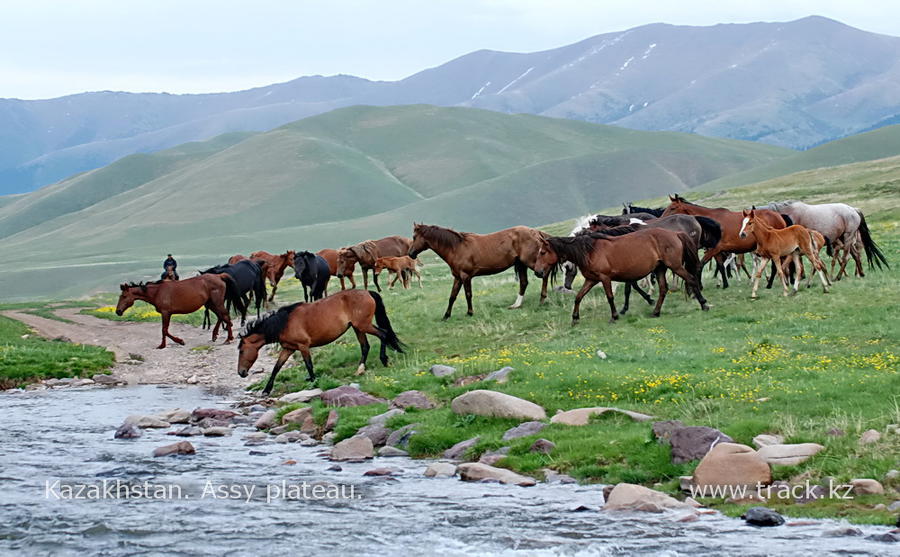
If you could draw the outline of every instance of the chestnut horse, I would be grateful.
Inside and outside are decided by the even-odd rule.
[[[585,295],[600,281],[603,285],[611,313],[610,322],[617,320],[619,315],[615,307],[612,281],[629,282],[636,281],[651,273],[655,273],[659,287],[659,295],[651,316],[658,317],[667,292],[666,269],[670,270],[685,281],[687,289],[694,294],[704,311],[709,309],[702,295],[696,273],[699,266],[696,244],[687,234],[664,229],[647,227],[621,236],[611,236],[598,232],[570,237],[548,237],[542,241],[534,268],[537,275],[546,277],[555,273],[562,261],[571,261],[579,268],[586,282],[576,296],[572,316],[573,325],[580,319],[580,304]]]
[[[351,271],[354,264],[359,263],[363,275],[364,289],[368,289],[368,271],[373,269],[373,282],[377,290],[382,291],[378,282],[378,276],[374,271],[375,263],[378,257],[390,257],[406,255],[411,243],[410,239],[399,236],[391,236],[376,240],[370,240],[339,250],[337,274],[344,274]]]
[[[169,334],[170,319],[173,314],[189,314],[205,306],[207,310],[211,310],[217,315],[218,320],[212,332],[212,340],[216,341],[220,324],[224,322],[228,335],[226,344],[233,340],[232,323],[226,305],[226,301],[243,314],[245,310],[242,297],[234,281],[228,274],[204,274],[187,279],[176,281],[163,281],[135,284],[120,284],[121,292],[116,309],[116,314],[120,316],[138,300],[150,303],[162,316],[162,342],[157,348],[165,348],[167,337],[179,344],[184,345],[184,340]]]
[[[281,346],[281,350],[262,395],[271,393],[277,373],[295,351],[300,351],[307,369],[309,382],[316,379],[310,352],[311,348],[329,344],[343,335],[349,328],[353,328],[361,348],[361,356],[356,375],[364,374],[369,348],[367,333],[381,339],[380,361],[384,366],[388,366],[387,346],[403,354],[403,346],[392,327],[387,315],[381,296],[377,293],[366,290],[346,290],[312,303],[299,302],[282,308],[250,323],[240,336],[238,366],[238,372],[241,377],[246,377],[250,368],[256,360],[260,349],[265,345],[278,342]]]
[[[341,290],[346,290],[344,279],[347,278],[351,284],[351,288],[356,288],[353,272],[355,268],[355,263],[349,263],[347,268],[345,270],[347,274],[338,274],[338,263],[338,250],[332,249],[323,249],[315,253],[324,259],[328,263],[330,275],[340,278]]]
[[[823,291],[827,294],[830,283],[825,273],[825,268],[818,255],[817,240],[812,231],[801,225],[794,225],[781,229],[776,229],[767,223],[756,209],[744,210],[742,224],[739,234],[741,239],[754,234],[756,245],[756,252],[762,259],[756,270],[750,298],[755,299],[760,277],[769,260],[774,261],[776,270],[782,282],[784,296],[788,296],[788,285],[781,262],[782,257],[792,257],[796,271],[793,294],[798,291],[800,276],[800,260],[798,249],[811,261],[823,284]]]
[[[293,266],[295,251],[289,250],[280,255],[274,255],[264,251],[259,251],[251,253],[250,257],[253,259],[261,259],[267,261],[266,269],[267,277],[272,287],[268,301],[272,302],[274,299],[278,283],[283,276],[285,269]]]
[[[663,213],[664,217],[673,214],[683,214],[708,217],[718,222],[721,228],[721,238],[716,246],[706,251],[700,262],[701,269],[710,260],[722,253],[730,253],[739,254],[751,252],[756,248],[755,237],[751,234],[745,237],[739,235],[742,225],[743,217],[741,212],[737,212],[722,208],[708,208],[691,203],[677,194],[670,197],[670,204]],[[770,210],[761,210],[757,212],[764,221],[772,227],[778,229],[784,228],[787,223],[781,214]],[[722,271],[723,289],[728,287],[727,277],[720,257],[717,258],[718,270]]]
[[[518,226],[485,235],[458,231],[433,225],[414,224],[413,242],[407,254],[414,259],[424,250],[431,249],[449,265],[454,281],[444,319],[448,319],[461,286],[465,289],[468,316],[473,315],[471,281],[473,277],[496,274],[513,267],[519,280],[519,295],[510,309],[515,309],[521,306],[528,283],[527,268],[534,268],[541,242],[548,235],[537,230],[523,226]],[[540,299],[542,304],[546,298],[548,276],[543,279]]]
[[[394,273],[394,277],[389,283],[388,287],[393,288],[399,278],[404,289],[408,289],[410,284],[411,276],[416,275],[420,289],[422,285],[421,275],[417,268],[418,262],[407,255],[396,257],[377,257],[373,272],[377,276],[382,270],[387,269],[389,273]]]

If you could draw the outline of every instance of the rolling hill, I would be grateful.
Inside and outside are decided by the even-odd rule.
[[[304,77],[285,83],[230,93],[187,95],[99,92],[35,101],[0,99],[0,194],[29,191],[83,171],[101,167],[127,155],[152,152],[234,131],[263,131],[313,115],[352,105],[402,105],[419,103],[482,108],[508,113],[529,113],[646,130],[668,130],[755,141],[801,149],[896,122],[900,116],[900,38],[868,33],[819,16],[794,21],[699,27],[652,24],[620,32],[599,35],[560,48],[534,53],[514,53],[480,50],[395,82],[371,81],[347,75]]]
[[[80,175],[28,195],[18,196],[0,209],[1,256],[7,264],[0,273],[4,298],[32,297],[52,292],[81,293],[95,286],[108,287],[120,278],[153,277],[160,253],[174,252],[185,265],[207,266],[239,251],[333,247],[385,234],[408,234],[412,220],[425,220],[481,232],[519,224],[535,225],[557,221],[599,206],[690,188],[721,176],[766,164],[791,154],[791,150],[754,143],[667,132],[648,132],[528,115],[506,115],[491,111],[418,105],[398,107],[352,107],[301,120],[262,134],[230,135],[153,154],[126,158],[102,169]]]

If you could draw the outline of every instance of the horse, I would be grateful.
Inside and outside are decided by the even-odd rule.
[[[623,204],[623,208],[622,215],[630,215],[638,213],[646,213],[651,214],[658,218],[663,216],[664,208],[655,208],[657,209],[635,206],[630,202],[626,204]]]
[[[421,275],[417,268],[418,262],[407,256],[400,256],[398,257],[377,257],[373,273],[377,276],[382,270],[387,269],[389,273],[394,273],[394,277],[389,283],[389,288],[393,288],[399,278],[404,289],[408,289],[411,276],[416,275],[420,289],[422,285]]]
[[[338,271],[339,262],[338,264],[339,254],[338,250],[332,249],[322,249],[315,254],[323,258],[328,263],[330,275],[339,278],[341,285],[341,290],[345,290],[345,278],[347,278],[351,284],[351,288],[356,288],[356,284],[353,276],[353,272],[355,268],[355,263],[349,263],[349,266],[345,270],[347,274],[340,274]]]
[[[179,275],[178,275],[173,266],[167,266],[162,274],[161,273],[160,280],[163,281],[176,281],[180,279]]]
[[[260,307],[266,296],[265,274],[263,268],[253,260],[244,259],[228,264],[216,266],[200,272],[202,274],[228,274],[234,281],[243,302],[243,309],[240,313],[241,317],[241,327],[246,322],[246,315],[250,302],[248,294],[254,299],[258,318],[260,313]],[[226,301],[226,307],[230,313],[231,307],[230,302]]]
[[[327,295],[327,286],[330,279],[330,271],[328,263],[324,258],[308,251],[297,251],[295,253],[293,266],[295,271],[295,276],[301,283],[303,287],[304,297],[304,301],[318,300]]]
[[[519,282],[519,294],[510,309],[521,308],[528,282],[527,269],[534,267],[541,242],[548,235],[537,230],[523,226],[518,226],[485,235],[458,231],[434,225],[414,224],[413,239],[408,255],[414,259],[424,250],[431,249],[450,267],[454,280],[444,320],[449,318],[461,286],[465,289],[468,317],[473,315],[471,281],[473,277],[496,274],[513,267]],[[544,277],[540,298],[542,304],[546,299],[548,277]]]
[[[823,291],[827,294],[830,283],[825,273],[824,266],[818,256],[818,252],[815,248],[816,239],[812,231],[800,225],[792,225],[782,229],[773,228],[755,209],[744,210],[742,224],[739,234],[742,239],[752,234],[756,237],[756,253],[763,259],[757,267],[751,292],[751,298],[756,299],[759,280],[768,260],[774,261],[777,272],[782,282],[784,296],[788,296],[788,286],[780,258],[787,256],[792,257],[797,272],[792,293],[797,294],[800,278],[800,267],[799,250],[811,261],[823,284]]]
[[[391,236],[376,240],[370,240],[339,250],[338,259],[338,274],[344,274],[351,270],[353,264],[359,263],[363,275],[364,289],[368,289],[368,271],[373,269],[373,282],[377,290],[382,291],[378,282],[378,275],[374,273],[375,260],[379,257],[389,257],[406,255],[411,243],[410,239],[399,236]]]
[[[741,213],[722,208],[709,208],[694,204],[676,194],[670,197],[670,204],[663,212],[663,217],[675,214],[683,214],[708,217],[719,223],[721,230],[721,239],[715,247],[707,250],[700,262],[701,268],[711,259],[716,258],[717,264],[716,272],[721,272],[724,289],[728,287],[727,275],[720,254],[729,253],[739,254],[751,252],[757,247],[753,234],[740,238],[739,233],[742,226],[743,217]],[[765,222],[774,228],[779,229],[783,228],[788,224],[783,216],[775,211],[767,210],[761,210],[757,213]]]
[[[217,315],[218,320],[212,332],[212,342],[217,339],[220,324],[224,322],[228,335],[226,345],[233,340],[232,323],[226,305],[226,300],[240,311],[244,312],[243,301],[233,280],[228,274],[205,274],[178,281],[162,281],[147,283],[120,284],[121,292],[116,308],[116,314],[120,316],[138,300],[149,303],[161,314],[162,324],[162,343],[156,348],[161,349],[166,347],[167,337],[179,344],[185,345],[183,340],[170,334],[169,329],[171,314],[189,314],[205,306],[207,310],[211,310]]]
[[[837,254],[829,244],[834,244],[842,248],[841,268],[834,280],[839,280],[842,274],[846,274],[845,268],[850,255],[854,259],[856,266],[856,274],[861,277],[865,276],[856,240],[861,240],[870,268],[888,266],[884,255],[872,239],[865,219],[861,211],[849,205],[842,203],[810,204],[793,201],[773,202],[763,207],[789,215],[794,223],[819,232],[830,241],[826,246],[829,254],[836,258]]]
[[[651,316],[658,317],[668,289],[665,276],[667,268],[683,279],[688,289],[693,292],[703,310],[707,312],[708,308],[694,271],[699,268],[696,244],[686,234],[659,228],[643,228],[637,231],[620,236],[611,236],[598,232],[570,237],[549,237],[542,239],[535,266],[535,273],[539,276],[551,275],[557,271],[560,261],[571,261],[577,265],[586,281],[576,296],[572,316],[573,325],[578,323],[580,316],[580,304],[585,295],[600,281],[603,285],[611,313],[610,323],[616,321],[619,316],[615,306],[611,281],[633,282],[651,273],[655,273],[659,287],[659,296]]]
[[[251,252],[250,259],[261,259],[267,261],[266,269],[267,277],[272,287],[268,301],[271,303],[274,299],[278,283],[281,279],[286,268],[293,266],[293,261],[295,253],[293,250],[289,250],[284,253],[279,255],[274,255],[264,251]]]
[[[272,391],[276,375],[294,351],[301,351],[308,374],[309,382],[316,379],[309,348],[326,345],[341,337],[349,328],[353,328],[361,348],[361,357],[356,374],[364,374],[369,348],[367,333],[381,339],[380,361],[384,366],[388,366],[387,346],[403,354],[403,345],[391,325],[381,297],[378,293],[365,290],[346,290],[312,303],[299,302],[282,308],[250,323],[240,335],[238,363],[238,375],[246,377],[250,368],[256,360],[260,349],[265,345],[278,342],[281,346],[281,350],[262,395],[268,395]]]

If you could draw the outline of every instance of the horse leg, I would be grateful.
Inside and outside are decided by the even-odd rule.
[[[342,275],[339,279],[341,285],[341,289],[342,291],[346,289],[345,285],[345,281],[343,276]]]
[[[700,262],[699,266],[701,270],[711,259],[717,256],[721,253],[717,248],[711,248],[713,249],[707,250]],[[727,290],[728,286],[727,274],[725,273],[723,268],[722,275],[722,288]]]
[[[549,277],[549,273],[545,273],[544,277],[542,279],[542,284],[540,298],[540,304],[544,304],[546,302],[547,294],[547,290]]]
[[[382,292],[378,281],[379,275],[381,273],[376,273],[373,269],[373,282],[378,292]]]
[[[610,307],[611,314],[610,323],[614,323],[619,317],[615,306],[614,299],[614,291],[612,287],[612,282],[608,279],[602,281],[607,300]],[[628,285],[626,282],[626,289]]]
[[[831,284],[826,274],[824,265],[814,250],[813,248],[803,250],[806,256],[811,260],[815,270],[819,276],[823,286],[823,293],[828,293],[828,288]]]
[[[584,296],[596,285],[598,281],[585,278],[584,284],[578,293],[575,298],[572,317],[572,323],[573,325],[577,324],[580,318],[580,303]]]
[[[463,283],[467,305],[467,316],[473,316],[472,297],[472,288],[471,277],[464,280]]]
[[[377,337],[381,342],[379,357],[380,361],[384,367],[388,367],[389,363],[387,352],[387,345],[385,341],[386,336],[384,332],[370,323],[366,325],[362,326],[358,329],[356,329],[358,338],[361,333],[364,338],[367,333]],[[368,346],[367,344],[366,352],[368,352]],[[360,341],[361,345],[363,341]]]
[[[856,275],[859,277],[864,277],[865,275],[862,264],[861,255],[856,243],[854,241],[851,245],[850,253],[854,260],[856,267]]]
[[[460,289],[462,285],[462,281],[458,278],[454,277],[454,282],[451,291],[448,303],[448,306],[443,317],[443,320],[447,320],[451,315],[452,308],[458,295]]]
[[[625,283],[625,289],[624,296],[625,300],[622,308],[619,312],[620,315],[625,315],[629,309],[630,293],[631,295],[632,285],[637,288],[637,284],[630,281]]]
[[[213,304],[213,311],[218,315],[218,320],[214,330],[213,341],[215,339],[220,324],[224,322],[227,333],[226,341],[222,344],[229,344],[234,340],[232,322],[230,318],[230,314],[226,309],[223,304]]]
[[[357,337],[361,350],[361,358],[356,373],[357,376],[364,374],[366,370],[366,364],[370,346],[366,336],[366,333],[358,328],[354,327],[354,331]]]
[[[309,296],[307,286],[305,283],[302,283],[303,290],[304,296],[304,300],[305,302],[309,302]]]
[[[658,298],[655,306],[651,314],[651,317],[659,317],[662,306],[668,290],[666,275],[667,268],[661,264],[656,271],[657,281],[659,288]]]
[[[693,292],[703,311],[709,311],[707,300],[703,297],[700,285],[695,276],[688,270],[679,264],[670,268],[674,274],[682,279],[685,285],[686,296]],[[657,316],[659,315],[658,311],[663,303],[659,302],[657,308]],[[665,267],[662,272],[665,276]],[[662,284],[659,289],[662,293]]]
[[[773,287],[774,279],[777,273],[779,277],[784,278],[783,271],[780,270],[780,262],[780,258],[773,258],[771,261],[771,265],[768,280],[766,285],[766,289],[770,289]],[[776,269],[777,266],[779,269]]]
[[[754,271],[753,283],[751,291],[751,299],[757,299],[757,291],[759,284],[760,279],[767,265],[768,261],[767,257],[761,257],[761,261],[756,264]]]
[[[364,289],[368,289],[368,269],[366,268],[361,268],[362,276],[363,274],[364,285]]]
[[[165,337],[169,338],[180,345],[184,345],[185,343],[182,339],[175,336],[169,333],[169,326],[171,317],[171,313],[162,313],[163,329],[163,343],[157,348],[165,348]]]
[[[522,267],[524,268],[519,274],[519,292],[515,302],[508,309],[516,309],[520,308],[522,304],[524,299],[524,295],[527,288],[528,283],[527,272],[527,268]]]
[[[417,278],[418,284],[421,290],[423,287],[421,273],[416,270],[412,271],[414,272]]]
[[[294,353],[294,349],[282,348],[278,358],[274,366],[269,379],[262,393],[264,396],[268,396],[271,392],[274,386],[275,379],[277,374],[286,362],[289,357]]]
[[[313,365],[309,348],[301,345],[300,349],[308,374],[308,381],[313,383],[316,379],[316,374],[315,376]]]

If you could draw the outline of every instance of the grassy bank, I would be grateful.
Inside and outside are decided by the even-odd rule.
[[[735,207],[777,199],[846,200],[865,209],[872,233],[891,263],[892,270],[870,271],[865,279],[842,279],[827,296],[815,287],[785,300],[778,290],[762,290],[760,301],[751,301],[746,280],[722,291],[707,280],[711,311],[705,314],[678,292],[669,296],[658,319],[650,319],[648,305],[634,299],[631,312],[614,325],[608,324],[608,308],[599,288],[584,300],[581,325],[570,326],[572,295],[552,293],[546,306],[537,306],[538,283],[533,279],[522,310],[505,309],[515,298],[516,286],[512,273],[474,280],[475,317],[467,318],[462,297],[450,321],[440,321],[451,283],[446,266],[431,255],[425,257],[425,288],[383,293],[393,326],[409,348],[406,355],[392,355],[392,366],[384,369],[371,356],[369,374],[353,377],[360,351],[352,334],[313,353],[321,389],[358,381],[362,389],[387,399],[410,388],[425,391],[442,405],[431,411],[411,411],[390,421],[390,427],[419,423],[408,447],[414,456],[435,456],[458,441],[480,436],[470,457],[509,444],[510,453],[499,465],[540,477],[542,468],[549,467],[587,481],[641,483],[676,492],[678,475],[689,475],[697,463],[671,464],[669,448],[651,438],[650,425],[615,416],[599,419],[583,427],[549,426],[538,435],[554,442],[557,448],[549,455],[529,453],[534,437],[505,442],[499,438],[516,422],[452,414],[448,402],[467,390],[487,387],[540,403],[549,413],[585,406],[614,406],[719,429],[746,445],[759,433],[779,433],[789,442],[817,442],[827,449],[799,466],[774,468],[774,479],[831,477],[841,482],[855,478],[883,478],[900,460],[900,439],[885,433],[877,444],[859,445],[861,432],[900,423],[900,364],[897,291],[900,286],[900,196],[895,165],[859,177],[859,172],[830,175],[817,171],[803,180],[786,180],[694,198],[705,204]],[[845,502],[823,501],[807,506],[782,506],[788,514],[807,516],[845,516],[856,521],[892,524],[896,517],[871,506],[893,500],[889,495]],[[350,436],[369,416],[385,411],[384,405],[342,410],[338,437]],[[452,385],[457,378],[491,372],[505,365],[515,368],[507,384]],[[280,374],[276,389],[283,393],[309,387],[300,361]],[[297,281],[288,278],[278,290],[281,303],[303,298]],[[459,370],[453,377],[436,378],[427,370],[434,363],[450,364]],[[570,222],[547,227],[556,232],[568,231]],[[137,318],[155,318],[136,308]],[[827,434],[831,429],[842,430],[842,437]],[[107,307],[97,315],[113,316]],[[890,493],[897,485],[885,482]]]

